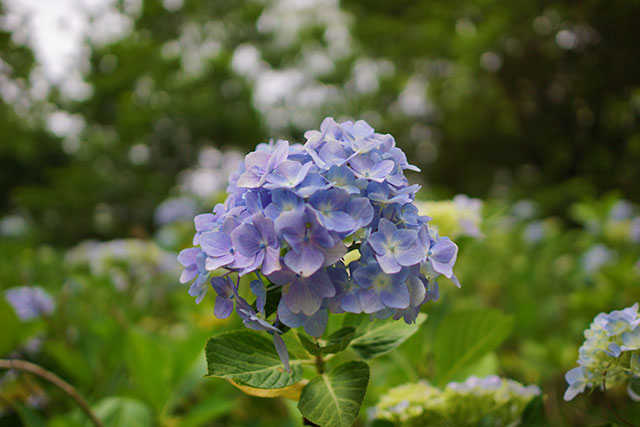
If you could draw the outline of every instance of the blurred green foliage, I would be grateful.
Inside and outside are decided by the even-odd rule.
[[[177,173],[194,164],[200,146],[237,147],[243,152],[271,136],[301,141],[304,129],[317,128],[325,115],[368,119],[379,131],[392,133],[413,162],[422,167],[431,192],[442,197],[462,191],[475,196],[491,195],[536,198],[544,211],[562,216],[570,201],[616,189],[637,202],[640,154],[640,62],[634,54],[640,2],[523,2],[508,6],[496,1],[309,2],[295,7],[285,2],[187,1],[180,8],[165,8],[160,1],[144,1],[134,13],[123,1],[115,3],[123,13],[132,13],[133,29],[114,41],[90,44],[90,66],[85,77],[92,93],[84,100],[69,99],[55,85],[47,100],[17,111],[5,102],[0,108],[0,126],[6,138],[0,150],[0,208],[26,214],[39,229],[37,238],[57,244],[71,244],[79,238],[144,235],[154,226],[150,217],[155,206],[173,190]],[[27,48],[14,43],[9,34],[2,33],[0,57],[13,70],[9,75],[27,90],[34,59]],[[77,142],[63,150],[64,139],[47,133],[43,115],[54,108],[74,115],[85,124]]]

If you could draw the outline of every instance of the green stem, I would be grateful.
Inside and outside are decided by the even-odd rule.
[[[603,394],[606,405],[610,412],[624,424],[631,427],[634,427],[634,424],[625,419],[620,415],[619,415],[613,407],[608,399],[606,392],[606,376],[607,372],[605,371],[603,378],[602,386],[603,390]]]
[[[103,426],[101,422],[95,415],[86,401],[82,397],[74,387],[53,373],[33,363],[21,360],[13,359],[0,359],[0,368],[9,369],[15,369],[30,372],[48,381],[56,386],[72,398],[91,420],[96,427],[101,427]]]

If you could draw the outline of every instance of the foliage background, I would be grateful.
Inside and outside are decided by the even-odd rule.
[[[617,226],[611,213],[619,199],[640,202],[640,62],[637,48],[640,1],[520,1],[508,4],[494,0],[418,1],[286,0],[272,1],[84,1],[75,14],[60,18],[53,31],[63,33],[79,18],[91,24],[81,33],[72,65],[62,73],[50,73],[34,28],[40,25],[31,2],[3,1],[0,32],[0,288],[37,284],[55,295],[58,307],[53,318],[36,327],[45,343],[34,359],[71,380],[96,404],[114,396],[130,399],[129,411],[164,425],[238,425],[298,422],[288,403],[248,398],[225,384],[201,381],[197,363],[205,336],[235,325],[215,322],[209,305],[195,306],[177,282],[174,263],[155,251],[159,245],[169,255],[188,245],[191,226],[184,213],[209,211],[225,179],[210,172],[232,168],[237,159],[230,150],[245,152],[270,137],[302,141],[304,130],[318,128],[323,117],[366,119],[379,131],[391,133],[422,172],[409,178],[424,185],[421,198],[440,200],[462,192],[485,200],[483,239],[462,239],[458,264],[463,290],[444,289],[441,301],[429,307],[430,320],[395,356],[384,356],[372,372],[381,371],[367,398],[370,406],[386,387],[432,375],[430,344],[440,315],[465,308],[493,307],[515,316],[515,333],[485,364],[495,371],[524,382],[540,384],[549,396],[544,408],[554,425],[594,423],[608,415],[589,403],[592,396],[570,405],[562,403],[563,373],[574,364],[582,332],[596,313],[624,307],[638,300],[638,243],[629,224]],[[108,240],[135,237],[151,244],[149,259],[126,258],[101,272],[69,262],[68,250],[86,239]],[[14,421],[21,410],[63,419],[76,416],[56,392],[47,389],[50,401],[39,406],[9,405],[0,420]],[[190,201],[175,221],[168,225],[155,210],[167,197]],[[584,256],[595,245],[604,245],[613,255],[595,268]],[[3,399],[18,403],[26,387],[19,382],[14,395],[0,384]],[[621,393],[614,402],[625,410],[640,415]],[[219,181],[210,192],[194,191],[205,179]],[[113,286],[126,278],[126,293]],[[151,265],[141,276],[135,266]],[[228,154],[202,149],[213,146]]]

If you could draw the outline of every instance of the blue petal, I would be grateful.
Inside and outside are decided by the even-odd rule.
[[[216,296],[215,304],[214,309],[214,314],[217,318],[222,319],[229,317],[233,310],[234,306],[233,301],[230,299],[219,296]]]
[[[286,345],[280,334],[274,332],[273,336],[274,346],[287,372],[291,372],[289,364],[289,356]]]
[[[304,324],[304,328],[306,332],[310,335],[315,337],[319,337],[323,334],[327,324],[328,320],[328,314],[327,310],[323,309],[317,312],[313,315],[308,317],[307,318]]]

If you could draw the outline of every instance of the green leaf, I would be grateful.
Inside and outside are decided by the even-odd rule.
[[[107,426],[117,427],[138,426],[142,427],[153,425],[153,416],[149,407],[148,407],[141,402],[135,399],[124,397],[109,397],[100,401],[93,409],[97,417]]]
[[[328,354],[337,353],[346,349],[352,341],[355,336],[356,330],[354,327],[344,327],[334,332],[327,337],[327,344],[322,348],[323,354]]]
[[[437,383],[442,386],[450,381],[465,368],[481,359],[486,354],[497,348],[509,335],[513,327],[513,317],[504,314],[496,310],[476,310],[464,312],[451,313],[444,318],[437,328],[434,343],[434,354],[437,370]]]
[[[275,349],[272,341],[258,333],[247,331],[233,331],[235,332],[224,333],[209,339],[206,346],[206,354],[208,369],[208,376],[229,379],[239,384],[261,389],[283,388],[302,380],[302,368],[300,363],[294,360],[290,362],[291,372],[286,371]]]
[[[522,415],[520,425],[534,427],[541,427],[549,425],[544,408],[544,404],[542,396],[536,396],[526,407]]]
[[[369,322],[359,322],[352,317],[348,317],[345,322],[354,325],[359,323],[355,337],[351,342],[351,348],[361,357],[365,359],[375,358],[388,352],[396,348],[417,331],[427,318],[426,314],[420,313],[415,324],[408,325],[402,321],[398,321],[391,319],[383,321],[378,320]]]
[[[326,344],[322,346],[311,340],[305,335],[301,333],[297,334],[299,341],[308,352],[313,356],[328,354],[337,353],[346,349],[354,337],[356,330],[354,327],[349,326],[340,329],[331,334],[326,340]]]
[[[0,358],[18,347],[42,328],[42,322],[37,320],[25,321],[21,321],[16,314],[12,306],[3,299],[5,298],[0,298],[0,325],[2,325],[2,333],[0,333]]]
[[[314,378],[303,390],[298,403],[298,408],[304,417],[310,421],[320,426],[351,427],[358,416],[361,404],[364,398],[369,380],[369,366],[363,361],[351,361],[342,364],[329,371]]]

